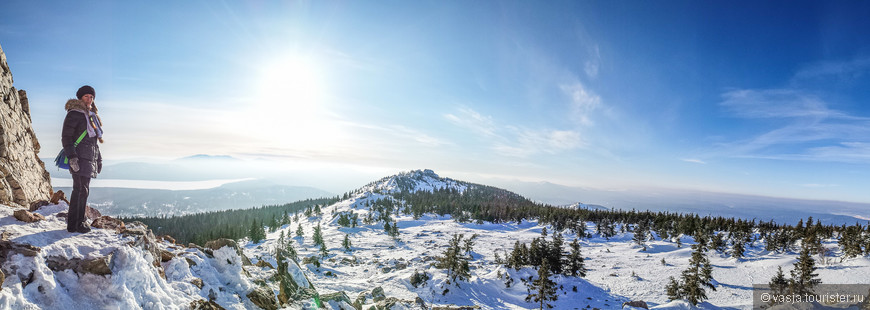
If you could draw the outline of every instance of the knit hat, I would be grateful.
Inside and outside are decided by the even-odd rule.
[[[93,95],[95,98],[95,92],[94,88],[88,85],[87,85],[80,87],[76,93],[76,98],[81,99],[84,95],[89,94]]]

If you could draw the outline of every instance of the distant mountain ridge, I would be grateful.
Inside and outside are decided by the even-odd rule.
[[[168,216],[217,211],[231,209],[244,209],[266,205],[274,205],[309,199],[335,196],[334,194],[317,188],[301,186],[289,186],[277,184],[261,180],[253,180],[226,184],[215,188],[198,190],[173,190],[122,188],[92,188],[89,199],[89,204],[106,215],[119,216]],[[69,193],[72,188],[60,187],[56,189]]]

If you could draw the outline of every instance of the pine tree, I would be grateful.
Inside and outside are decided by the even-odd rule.
[[[454,282],[458,279],[461,281],[470,277],[470,273],[469,258],[466,254],[462,253],[461,243],[463,236],[462,234],[454,234],[453,237],[449,243],[448,248],[443,252],[441,256],[437,258],[436,268],[444,269],[447,270],[448,284],[452,281]]]
[[[550,267],[550,272],[553,274],[561,274],[563,271],[563,259],[562,246],[564,241],[560,232],[556,231],[552,236],[552,241],[549,245],[548,254],[546,258]]]
[[[535,291],[534,293],[530,293],[525,299],[527,302],[532,301],[539,303],[539,309],[543,310],[545,305],[549,309],[554,307],[548,302],[552,301],[556,301],[558,297],[555,282],[548,278],[552,275],[549,271],[550,267],[546,259],[541,261],[541,265],[538,269],[538,278],[532,281],[532,287]]]
[[[575,276],[586,277],[586,270],[583,256],[582,255],[580,245],[577,238],[570,244],[571,252],[565,265],[567,266],[566,270],[568,276]]]
[[[770,290],[772,295],[780,296],[788,294],[789,288],[789,281],[785,277],[781,265],[778,268],[777,274],[773,277],[769,283]],[[771,299],[770,304],[771,306],[777,303],[773,300],[775,299]]]
[[[324,243],[320,221],[317,225],[314,230],[313,239],[314,245],[320,245]]]
[[[731,257],[737,259],[744,257],[745,251],[744,245],[742,241],[738,240],[733,240],[732,242],[732,246]]]
[[[275,215],[273,214],[270,221],[268,226],[270,232],[274,232],[278,228],[279,224]]]
[[[648,241],[650,232],[649,227],[646,221],[641,221],[637,226],[634,231],[632,241],[643,248],[644,252],[647,248],[646,243]]]
[[[669,283],[666,286],[666,293],[669,299],[672,300],[682,299],[684,296],[682,292],[681,287],[678,281],[672,276],[671,275]]]
[[[345,250],[345,251],[350,252],[351,250],[352,245],[350,239],[349,241],[349,236],[350,235],[346,234],[342,243],[342,245]]]
[[[327,257],[329,253],[327,247],[326,249],[325,243],[321,243],[320,246],[320,250],[321,256],[325,258]]]
[[[265,239],[265,230],[263,226],[258,224],[256,220],[256,218],[253,222],[248,235],[252,243],[258,243],[264,239]]]
[[[712,268],[705,253],[705,247],[703,239],[695,238],[699,242],[691,246],[694,250],[690,259],[689,267],[682,272],[681,279],[678,286],[679,291],[678,295],[683,297],[693,305],[695,305],[707,299],[705,288],[709,288],[715,291],[715,287],[712,284]],[[670,292],[670,287],[667,288]]]
[[[804,247],[799,256],[797,262],[795,262],[793,270],[791,271],[792,281],[791,291],[796,294],[814,294],[814,290],[815,286],[821,283],[821,279],[815,278],[819,275],[815,272],[817,268],[814,260],[811,256],[809,247]]]
[[[507,266],[516,269],[514,270],[519,270],[525,263],[525,258],[524,253],[522,249],[526,244],[522,244],[517,240],[515,243],[514,247],[507,260]]]
[[[713,235],[711,239],[711,248],[720,253],[725,253],[725,252],[727,248],[727,244],[722,233],[718,233]]]
[[[304,236],[304,232],[301,223],[299,223],[296,230],[296,236],[300,237]]]

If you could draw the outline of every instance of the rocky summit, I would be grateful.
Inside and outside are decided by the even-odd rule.
[[[45,168],[45,164],[37,156],[40,146],[32,127],[28,101],[24,90],[17,90],[13,85],[13,79],[4,51],[0,48],[0,105],[0,204],[18,208],[28,207],[31,203],[41,200],[48,200],[52,193],[49,174]]]

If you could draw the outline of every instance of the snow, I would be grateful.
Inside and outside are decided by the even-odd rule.
[[[398,190],[404,180],[413,179],[412,190],[433,190],[449,188],[462,192],[472,185],[439,177],[430,171],[417,171],[375,181],[347,199],[322,208],[323,216],[303,217],[268,234],[266,240],[256,244],[243,240],[239,244],[243,254],[255,261],[264,260],[276,266],[273,250],[281,233],[292,238],[300,259],[320,254],[319,247],[312,244],[311,235],[319,222],[329,255],[321,260],[321,266],[288,264],[288,271],[302,288],[311,285],[322,295],[343,290],[353,302],[359,294],[369,294],[363,309],[375,305],[370,294],[375,287],[382,287],[386,296],[404,300],[392,309],[413,308],[415,298],[422,298],[427,306],[476,305],[483,309],[537,309],[537,304],[525,301],[528,291],[520,278],[537,277],[533,268],[511,269],[494,263],[495,253],[504,258],[516,241],[527,243],[540,236],[544,227],[535,221],[504,223],[459,223],[449,216],[425,215],[417,219],[407,215],[393,216],[401,234],[396,240],[385,233],[382,222],[352,228],[339,226],[332,214],[351,211],[365,216],[367,203],[380,199],[395,199],[388,194]],[[249,309],[257,307],[245,296],[258,286],[253,279],[269,275],[269,267],[244,266],[236,250],[228,247],[213,251],[213,257],[198,249],[159,243],[160,248],[175,253],[175,257],[161,264],[165,279],[152,263],[152,253],[131,245],[135,238],[100,229],[84,234],[66,232],[64,219],[56,215],[67,210],[66,203],[44,207],[39,211],[47,220],[28,224],[13,219],[11,208],[0,206],[0,230],[10,234],[9,241],[34,245],[43,249],[35,256],[12,255],[1,265],[7,276],[0,291],[0,309],[186,309],[192,301],[212,299],[226,309]],[[671,241],[655,240],[647,242],[646,250],[631,241],[632,233],[618,233],[610,239],[593,236],[580,241],[588,272],[584,278],[556,275],[551,278],[561,287],[553,309],[619,309],[625,301],[643,300],[653,309],[752,309],[752,284],[766,284],[780,266],[788,273],[798,254],[767,252],[759,241],[746,248],[746,258],[736,260],[712,250],[707,254],[713,267],[716,291],[706,290],[709,299],[695,307],[683,300],[669,301],[664,289],[670,275],[676,277],[688,266],[693,238],[683,236],[681,248]],[[470,279],[449,284],[445,272],[434,267],[435,257],[441,255],[453,234],[475,235]],[[825,263],[817,261],[818,273],[823,283],[870,283],[870,258],[860,257],[842,261],[836,256]],[[96,258],[111,255],[111,275],[78,274],[72,270],[52,271],[46,266],[46,258],[56,256],[67,258]],[[431,279],[415,288],[409,280],[415,271],[428,274]],[[316,307],[312,299],[293,304],[289,309],[308,309]],[[332,301],[323,303],[326,309],[348,309],[346,303]],[[340,245],[346,234],[350,236],[352,251],[346,253]],[[835,239],[829,239],[823,244],[840,255]],[[575,236],[564,230],[565,250]],[[300,222],[304,230],[304,237],[295,237],[295,231]],[[594,232],[594,224],[588,223],[587,232]],[[509,288],[505,285],[507,277],[514,279]],[[202,281],[202,289],[192,283],[198,279]]]
[[[160,265],[165,271],[165,280],[152,263],[152,253],[132,245],[135,236],[126,236],[102,229],[95,229],[85,234],[67,232],[65,218],[57,217],[58,213],[69,209],[65,202],[55,205],[46,206],[36,212],[45,216],[46,220],[33,223],[18,222],[12,215],[14,209],[0,205],[0,229],[14,243],[33,245],[42,248],[36,256],[28,257],[21,254],[10,255],[1,267],[7,277],[0,290],[0,309],[187,309],[192,301],[211,298],[226,309],[249,309],[255,306],[244,296],[256,286],[243,274],[240,257],[233,249],[226,247],[214,251],[214,258],[197,249],[185,249],[164,242],[157,244],[161,249],[173,252],[178,256]],[[112,274],[104,276],[86,273],[79,274],[72,270],[54,271],[48,268],[47,258],[84,259],[105,257],[109,255]],[[190,282],[197,278],[202,279],[203,287],[202,291]],[[197,264],[190,267],[188,260]]]

